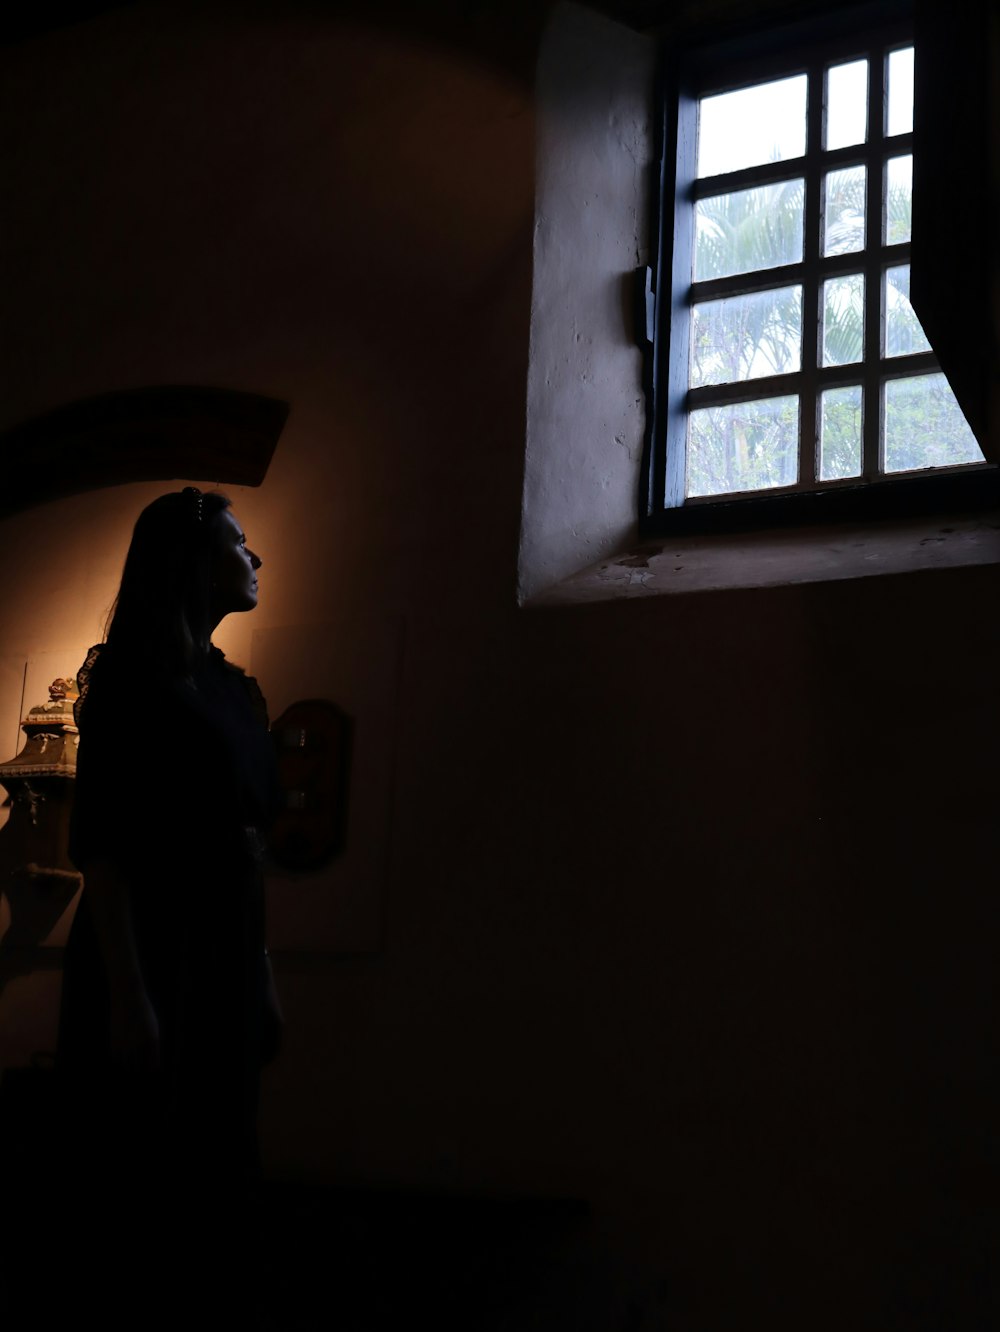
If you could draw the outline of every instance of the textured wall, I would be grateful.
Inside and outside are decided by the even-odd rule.
[[[645,420],[640,353],[636,349],[631,281],[635,268],[648,262],[649,193],[653,151],[651,115],[654,50],[652,42],[573,4],[557,6],[541,46],[538,73],[538,124],[534,258],[524,494],[518,592],[523,601],[634,540]]]
[[[306,628],[361,675],[368,641],[350,631],[364,616],[402,621],[381,945],[352,957],[318,946],[277,958],[289,1021],[287,1052],[268,1077],[261,1123],[269,1168],[311,1179],[588,1198],[596,1217],[586,1275],[604,1260],[613,1278],[590,1309],[594,1327],[825,1329],[964,1326],[957,1310],[980,1290],[989,1240],[996,917],[993,756],[997,747],[995,574],[982,569],[518,611],[515,596],[524,453],[535,167],[531,32],[492,41],[490,28],[367,27],[309,5],[129,8],[4,54],[4,424],[89,392],[175,380],[248,389],[290,400],[293,412],[263,487],[234,496],[263,563],[261,609],[224,627],[220,642],[248,661],[253,629]],[[134,513],[155,488],[131,486],[53,504],[0,523],[0,552],[9,575],[0,617],[4,659],[62,648],[73,660],[96,634]],[[0,1000],[0,1042],[18,1058],[50,1035],[57,978],[37,971]],[[17,679],[0,679],[0,732],[14,736]],[[272,912],[304,929],[301,899],[276,897]]]

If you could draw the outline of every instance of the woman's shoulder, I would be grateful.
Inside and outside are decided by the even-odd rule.
[[[104,642],[90,646],[84,661],[79,668],[76,676],[78,696],[74,702],[74,719],[79,729],[86,711],[88,720],[103,700],[112,695],[114,691],[112,683],[117,670],[116,653]]]
[[[90,647],[77,673],[78,696],[74,703],[74,716],[81,733],[97,724],[116,723],[125,716],[134,722],[141,711],[148,721],[171,708],[176,691],[172,689],[172,678],[166,671],[158,670],[154,662],[118,644],[103,642]]]
[[[269,724],[267,702],[256,678],[248,673],[240,666],[229,661],[221,650],[213,645],[210,651],[212,663],[240,688],[245,695],[257,721],[267,728]]]

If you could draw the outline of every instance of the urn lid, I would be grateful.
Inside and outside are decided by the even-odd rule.
[[[22,721],[22,727],[29,735],[33,732],[27,728],[60,729],[76,732],[73,707],[78,694],[76,682],[70,678],[59,677],[48,686],[49,700],[30,709]]]
[[[73,704],[78,692],[75,682],[67,678],[58,678],[49,687],[49,700],[30,709],[21,724],[27,738],[23,748],[15,757],[0,765],[0,783],[10,788],[11,781],[45,777],[73,778],[75,774],[77,749],[79,737],[73,714]]]

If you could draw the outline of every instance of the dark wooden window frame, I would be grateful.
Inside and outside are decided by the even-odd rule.
[[[989,509],[1000,505],[1000,469],[988,463],[918,473],[882,475],[878,469],[885,380],[941,370],[933,352],[882,359],[884,269],[911,261],[911,245],[884,245],[882,173],[889,158],[913,152],[913,134],[885,137],[881,115],[885,82],[880,54],[914,43],[914,26],[909,4],[889,0],[827,17],[670,51],[661,73],[661,182],[652,355],[647,380],[650,411],[640,515],[642,531],[650,535],[847,521],[963,509]],[[684,479],[688,412],[695,407],[767,397],[780,389],[800,399],[800,481],[793,487],[727,496],[684,499]],[[689,319],[696,300],[802,283],[803,355],[799,372],[730,385],[688,388]],[[698,283],[691,282],[695,200],[748,186],[805,178],[805,231],[803,259],[797,264]],[[800,72],[810,76],[806,157],[695,180],[697,98]],[[823,388],[861,381],[865,400],[862,478],[817,483],[815,479],[819,393]],[[833,367],[821,366],[819,294],[823,277],[862,271],[866,280],[865,347],[861,364]],[[823,78],[827,66],[863,57],[869,58],[869,131],[866,144],[823,152]],[[863,163],[867,168],[866,248],[860,252],[823,258],[820,253],[823,176],[832,168]]]

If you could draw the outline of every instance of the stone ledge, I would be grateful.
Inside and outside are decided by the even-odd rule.
[[[529,608],[724,590],[774,587],[1000,563],[1000,510],[970,516],[966,514],[729,534],[652,539],[599,562],[563,580],[525,603]]]

